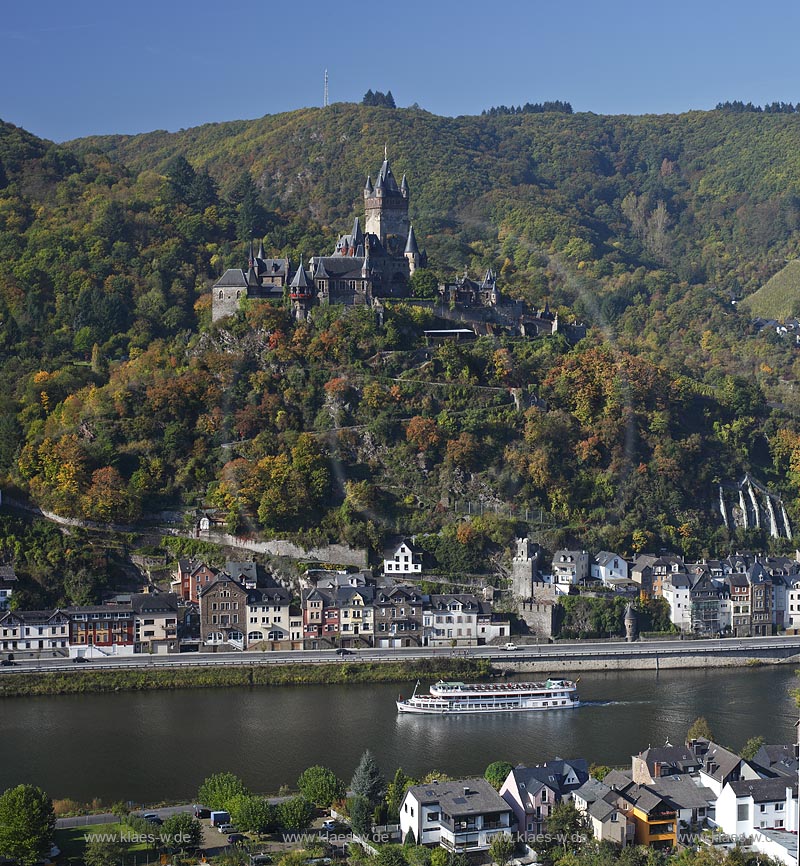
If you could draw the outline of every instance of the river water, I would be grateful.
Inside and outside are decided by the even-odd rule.
[[[192,800],[200,782],[210,773],[225,770],[239,774],[254,791],[275,792],[283,783],[294,788],[299,773],[309,765],[324,764],[348,781],[364,749],[370,748],[387,776],[399,766],[413,776],[436,769],[450,775],[481,774],[489,762],[538,763],[557,756],[613,765],[629,765],[631,754],[652,745],[682,742],[690,722],[705,715],[717,741],[738,751],[750,736],[763,735],[769,743],[793,742],[798,711],[789,690],[800,687],[792,666],[775,667],[651,672],[584,672],[579,685],[581,708],[541,713],[451,717],[397,715],[394,702],[399,692],[408,695],[411,685],[355,685],[240,688],[4,699],[0,704],[0,790],[25,781],[41,786],[54,798],[153,801],[172,799]]]

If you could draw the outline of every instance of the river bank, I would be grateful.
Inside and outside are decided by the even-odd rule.
[[[444,660],[421,660],[409,662],[346,662],[339,664],[311,665],[295,663],[265,666],[195,667],[160,669],[94,670],[18,673],[0,678],[0,698],[106,693],[111,692],[216,688],[250,686],[287,686],[311,684],[393,683],[435,678],[480,680],[489,677],[493,670],[487,660],[448,659]]]

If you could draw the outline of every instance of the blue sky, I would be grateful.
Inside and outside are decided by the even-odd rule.
[[[4,0],[0,8],[0,118],[57,141],[97,133],[132,133],[160,129],[174,130],[211,122],[254,117],[322,103],[324,68],[329,69],[331,101],[359,101],[367,89],[391,90],[399,106],[415,103],[439,115],[475,114],[492,105],[560,99],[570,101],[576,111],[603,113],[668,113],[711,108],[720,100],[800,102],[800,66],[797,61],[800,3],[785,0],[655,3],[650,0],[508,0],[492,3],[469,0],[403,0],[390,4],[333,2],[320,0],[192,0],[102,0],[42,0],[32,3]]]

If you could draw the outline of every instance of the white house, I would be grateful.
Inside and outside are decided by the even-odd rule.
[[[800,629],[800,577],[795,576],[790,578],[790,584],[786,592],[786,629]]]
[[[434,782],[409,788],[400,807],[400,827],[403,840],[411,831],[417,844],[438,845],[451,851],[483,851],[488,849],[493,837],[500,833],[509,833],[512,825],[512,810],[485,779],[464,779],[447,782]]]
[[[0,566],[0,611],[9,609],[11,597],[16,586],[18,579],[12,566]]]
[[[670,610],[670,621],[683,632],[691,632],[691,581],[686,575],[674,574],[669,580],[662,585],[662,597],[668,602]]]
[[[394,551],[394,553],[389,552],[389,557],[384,560],[384,573],[388,575],[413,575],[422,573],[422,552],[415,548],[410,541],[404,540]]]
[[[609,585],[610,580],[628,579],[628,564],[626,560],[617,554],[606,551],[601,551],[595,556],[590,569],[592,579],[601,580],[604,585]]]
[[[716,806],[716,823],[727,833],[748,836],[758,829],[780,829],[792,832],[796,831],[797,784],[786,777],[742,780],[727,783],[717,799]]]
[[[430,601],[423,609],[423,634],[427,646],[475,646],[479,644],[478,618],[481,611],[481,604],[473,594],[435,594],[430,596]]]
[[[585,551],[558,550],[553,556],[552,569],[553,583],[563,591],[568,589],[571,585],[577,584],[586,579],[590,576],[589,561],[589,554]]]

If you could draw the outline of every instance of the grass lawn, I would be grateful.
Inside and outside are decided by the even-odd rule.
[[[54,843],[60,848],[62,853],[58,859],[58,863],[66,863],[83,864],[86,836],[100,833],[127,836],[135,835],[136,831],[121,823],[111,823],[107,824],[84,826],[54,831]],[[128,844],[129,858],[126,858],[125,866],[140,866],[149,862],[156,864],[160,862],[158,853],[145,842]]]

